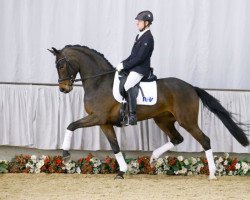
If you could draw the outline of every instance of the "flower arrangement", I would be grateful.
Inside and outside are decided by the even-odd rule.
[[[155,174],[155,167],[151,168],[150,163],[150,158],[147,156],[142,156],[144,157],[139,157],[137,160],[137,161],[139,165],[139,174],[153,174],[151,175]]]
[[[80,173],[80,172],[84,174],[96,174],[100,173],[101,169],[101,165],[102,163],[99,159],[95,157],[91,154],[88,154],[86,158],[82,158],[78,160],[78,173]]]
[[[86,158],[80,158],[77,162],[72,160],[65,163],[60,155],[52,157],[43,155],[39,157],[21,154],[17,156],[10,162],[0,160],[0,173],[4,173],[8,172],[13,173],[68,173],[70,174],[74,173],[91,174],[102,174],[117,173],[119,169],[116,159],[108,156],[102,161],[90,154],[87,155]],[[182,156],[174,157],[167,156],[163,158],[159,158],[156,163],[155,167],[150,167],[150,158],[147,156],[143,156],[136,159],[126,159],[128,166],[127,174],[150,174],[183,175],[181,176],[204,174],[208,175],[209,173],[207,159],[201,157],[195,158],[194,157],[186,158]],[[238,158],[231,158],[227,152],[224,156],[214,156],[216,167],[216,175],[221,176],[228,175],[230,176],[235,175],[250,175],[250,163],[243,160],[238,161]]]
[[[112,158],[108,156],[106,156],[106,158],[104,160],[102,164],[101,171],[102,174],[107,174],[114,173],[118,172],[119,168],[119,166],[115,158]]]
[[[31,157],[30,155],[21,155],[23,154],[16,156],[15,157],[13,160],[14,161],[9,162],[8,167],[8,171],[11,173],[28,173],[30,169],[26,168],[26,165]]]
[[[4,160],[0,160],[0,173],[4,173],[8,172],[7,167],[8,169],[8,161]]]

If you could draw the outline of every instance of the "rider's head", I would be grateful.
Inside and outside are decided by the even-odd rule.
[[[137,15],[135,19],[137,20],[137,24],[136,24],[138,28],[139,31],[143,31],[144,30],[152,24],[153,20],[153,14],[149,11],[143,11],[141,12]]]

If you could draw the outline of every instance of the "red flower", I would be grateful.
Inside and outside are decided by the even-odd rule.
[[[49,168],[48,168],[50,173],[54,173],[55,171],[53,168],[53,166],[49,166]]]
[[[49,157],[46,157],[45,160],[45,164],[48,164],[50,161]]]
[[[24,158],[26,159],[30,159],[32,157],[29,155],[25,155]]]
[[[85,159],[86,162],[89,162],[91,158],[93,158],[92,154],[91,153],[89,154],[88,155]]]
[[[62,164],[62,160],[59,158],[57,158],[56,161],[56,165],[59,166]]]
[[[45,172],[46,170],[46,166],[42,166],[41,169],[41,171]]]
[[[108,155],[105,160],[106,163],[110,163],[111,159]]]
[[[203,174],[209,175],[209,171],[208,166],[205,166],[200,169],[200,173]]]
[[[174,159],[173,159],[169,161],[169,165],[172,166],[174,166],[175,165],[177,161]]]
[[[207,164],[208,163],[207,159],[205,159],[203,160],[204,164]]]

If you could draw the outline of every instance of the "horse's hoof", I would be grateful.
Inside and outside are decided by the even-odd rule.
[[[117,179],[124,179],[123,174],[124,176],[125,172],[119,171],[115,178],[114,177],[115,181]]]
[[[209,175],[208,180],[210,181],[214,180],[218,180],[215,175]]]
[[[63,150],[62,157],[62,158],[66,163],[70,158],[71,156],[69,152],[65,150]]]
[[[157,158],[156,158],[152,156],[151,156],[150,160],[150,164],[151,168],[155,167],[155,166],[157,162]]]

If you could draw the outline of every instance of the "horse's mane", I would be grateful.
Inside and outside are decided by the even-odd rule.
[[[112,64],[105,58],[103,54],[99,52],[94,49],[92,49],[86,46],[82,46],[78,44],[76,45],[67,45],[62,49],[69,48],[73,48],[79,50],[85,49],[89,50],[94,53],[102,57],[107,64],[112,68],[114,68]]]

